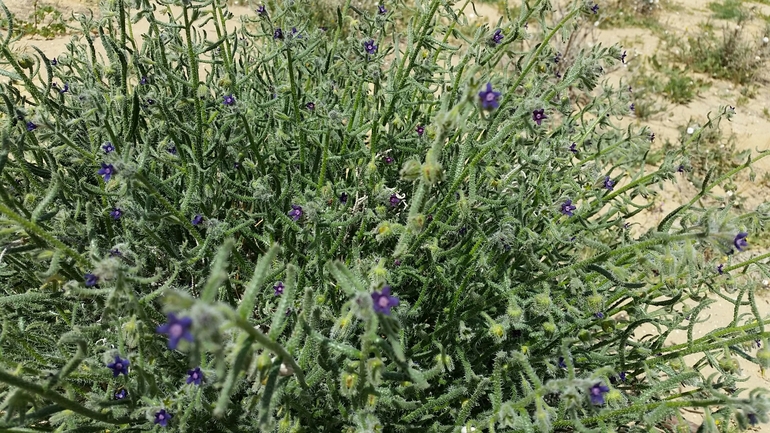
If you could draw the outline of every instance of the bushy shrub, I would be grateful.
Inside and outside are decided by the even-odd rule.
[[[38,51],[16,54],[11,36],[4,37],[0,169],[0,262],[2,321],[0,364],[1,428],[11,431],[139,431],[153,428],[187,432],[244,431],[313,432],[646,431],[689,407],[706,408],[706,431],[716,431],[715,417],[732,418],[742,426],[767,421],[768,399],[763,389],[740,394],[736,355],[768,366],[766,319],[757,312],[755,275],[768,272],[767,255],[750,256],[751,239],[764,231],[768,205],[741,216],[704,201],[714,188],[750,166],[750,160],[717,177],[707,174],[698,195],[649,229],[636,230],[632,218],[644,210],[657,185],[676,179],[688,147],[668,152],[654,171],[645,163],[653,136],[648,128],[617,129],[613,121],[632,114],[628,89],[599,85],[604,68],[621,60],[619,47],[585,49],[559,77],[553,73],[553,40],[568,37],[578,13],[593,15],[598,5],[578,4],[560,22],[548,23],[549,2],[522,3],[521,17],[498,28],[470,28],[457,23],[457,6],[446,0],[417,1],[406,28],[393,27],[406,5],[389,3],[356,16],[347,2],[326,30],[311,18],[313,1],[293,0],[262,6],[231,33],[225,25],[230,15],[219,0],[181,2],[175,7],[117,0],[106,3],[100,20],[81,15],[82,35],[53,59]],[[699,338],[693,334],[715,291],[737,305],[733,323]],[[140,46],[132,25],[144,19],[151,29]],[[688,333],[684,343],[666,344],[675,329]],[[97,31],[107,57],[98,56],[91,30]],[[514,49],[523,37],[533,41],[531,52]],[[583,93],[580,105],[567,96],[570,89]],[[725,106],[714,118],[733,115]],[[714,258],[732,251],[726,263]]]

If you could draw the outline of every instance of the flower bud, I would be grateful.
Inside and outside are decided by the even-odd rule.
[[[724,370],[729,373],[736,373],[740,371],[740,366],[737,360],[729,356],[725,356],[718,361],[719,366]]]
[[[495,340],[499,342],[505,340],[506,333],[505,332],[505,328],[501,325],[496,323],[491,325],[489,329],[489,333]]]
[[[756,357],[760,366],[764,368],[770,368],[770,348],[767,347],[767,343],[765,343],[761,349],[757,352]]]
[[[426,221],[424,215],[419,214],[409,219],[408,228],[412,234],[416,234],[420,233],[423,229]]]
[[[400,171],[401,180],[412,181],[416,180],[419,178],[421,171],[421,165],[417,160],[411,159],[404,162]]]
[[[586,300],[588,309],[592,312],[597,312],[602,310],[603,304],[603,296],[596,294],[589,296]]]
[[[544,331],[548,334],[552,334],[556,332],[556,325],[552,322],[545,322],[543,325],[543,327]]]
[[[552,301],[548,293],[540,293],[534,296],[534,301],[532,305],[533,308],[537,314],[542,315],[546,314],[552,306]]]
[[[343,371],[340,378],[341,388],[341,394],[345,396],[351,397],[355,392],[357,384],[359,380],[358,374],[345,372]]]

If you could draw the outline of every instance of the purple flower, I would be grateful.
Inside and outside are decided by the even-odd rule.
[[[274,296],[281,296],[284,292],[285,287],[281,280],[275,285],[273,286],[274,292]]]
[[[63,88],[59,90],[60,95],[61,94],[65,93],[69,91],[69,88],[68,83],[65,83]]]
[[[286,214],[295,222],[298,221],[303,215],[303,211],[301,206],[295,205],[291,205],[292,208],[293,209]]]
[[[749,423],[753,426],[757,425],[759,422],[756,414],[752,413],[748,413],[747,416]]]
[[[592,14],[597,14],[599,9],[599,8],[598,4],[594,4],[591,8],[591,11],[594,13]]]
[[[102,148],[106,155],[107,154],[113,152],[115,149],[111,142],[106,142],[102,147]]]
[[[574,215],[573,211],[576,210],[576,206],[573,205],[571,199],[567,199],[561,206],[561,212],[565,215],[570,216],[570,217]]]
[[[282,39],[284,38],[284,36],[281,28],[276,28],[274,31],[274,32],[273,36],[275,40]]]
[[[110,212],[110,216],[114,218],[116,220],[120,219],[122,215],[122,210],[119,208],[112,208],[114,209]]]
[[[603,319],[605,316],[603,312],[598,312],[594,314],[596,315],[595,316],[599,319]]]
[[[115,390],[114,396],[113,396],[115,400],[122,400],[126,398],[127,398],[128,394],[126,390],[127,389],[122,388],[116,391]]]
[[[391,308],[399,305],[399,299],[393,296],[390,296],[391,290],[391,286],[384,286],[381,292],[374,291],[371,295],[375,312],[380,313],[387,315],[390,315],[391,312]]]
[[[611,176],[605,176],[604,183],[604,188],[610,191],[614,190],[613,189],[614,183],[610,177]]]
[[[567,365],[565,361],[564,357],[559,357],[558,364],[557,362],[558,367],[566,369],[567,367]]]
[[[617,376],[610,377],[610,382],[614,384],[614,383],[621,382],[625,382],[626,380],[626,373],[625,371],[621,371]]]
[[[685,169],[684,165],[679,165],[678,169],[677,167],[677,172],[682,173],[686,172],[685,171]]]
[[[556,52],[558,53],[554,56],[553,62],[557,64],[561,61],[562,54],[560,52]]]
[[[418,125],[415,129],[419,137],[423,136],[423,135],[425,131],[425,127],[422,125]]]
[[[625,60],[627,56],[627,52],[624,50],[621,56],[621,62],[625,64],[626,63]]]
[[[37,125],[31,121],[28,121],[26,124],[26,130],[30,132],[35,130],[36,128],[37,130]]]
[[[87,273],[84,275],[85,285],[86,287],[90,287],[94,286],[98,284],[99,277],[91,273]]]
[[[651,133],[649,137],[650,142],[654,142],[655,138],[655,134],[653,133]]]
[[[194,368],[196,369],[188,370],[187,375],[188,373],[188,378],[186,379],[186,383],[188,384],[193,383],[196,385],[201,385],[201,382],[203,378],[203,376],[199,367]]]
[[[306,108],[311,111],[314,111],[315,109],[315,104],[313,102],[309,102],[306,104]]]
[[[593,385],[590,389],[589,387],[590,397],[591,403],[595,405],[601,405],[605,404],[604,395],[611,389],[600,382]]]
[[[147,102],[148,105],[153,105],[155,104],[155,100],[151,98],[147,98],[146,102]]]
[[[109,181],[111,177],[115,172],[115,170],[112,164],[105,164],[103,161],[101,164],[101,169],[98,170],[97,174],[102,175],[105,182]]]
[[[162,427],[167,427],[168,423],[168,422],[172,417],[173,416],[164,409],[162,409],[156,413],[154,423],[161,426]]]
[[[395,160],[391,157],[386,155],[386,156],[383,157],[384,162],[387,164],[392,164],[394,161]]]
[[[392,194],[389,200],[389,202],[392,207],[396,207],[400,204],[401,200],[401,199],[396,196],[398,195]]]
[[[632,103],[629,108],[630,108],[631,113],[632,112],[635,112],[635,105],[636,104]]]
[[[483,90],[478,94],[481,100],[482,108],[488,110],[492,110],[498,108],[499,104],[498,100],[501,96],[501,92],[497,92],[493,90],[491,83],[487,83],[486,90]]]
[[[113,249],[109,251],[111,252],[109,253],[110,257],[121,257],[122,255],[122,254],[120,250],[116,248]]]
[[[348,199],[348,194],[344,192],[340,194],[339,199],[340,203],[345,204],[347,203]]]
[[[733,244],[738,251],[743,251],[743,249],[748,247],[748,243],[746,239],[749,233],[745,232],[739,232],[734,239]]]
[[[380,15],[384,15],[389,11],[383,6],[385,5],[378,5],[378,14]]]
[[[371,40],[364,42],[364,46],[365,50],[368,54],[374,54],[377,52],[378,46],[374,44],[375,40]]]
[[[177,150],[175,146],[170,146],[167,150],[170,154],[176,156],[177,154]]]
[[[196,226],[200,225],[203,221],[203,216],[199,214],[196,214],[192,219],[191,221],[192,225]]]
[[[180,340],[184,339],[190,342],[193,342],[193,337],[190,332],[190,328],[192,325],[192,319],[189,317],[178,318],[174,313],[169,313],[167,316],[168,323],[162,324],[156,328],[156,332],[160,334],[166,334],[169,336],[168,345],[168,349],[175,350]]]
[[[539,126],[540,126],[542,121],[548,117],[544,114],[544,109],[537,109],[535,110],[534,110],[532,115],[533,119],[537,124]]]
[[[303,38],[302,37],[302,35],[298,35],[298,29],[297,31],[296,27],[292,27],[291,32],[292,36],[294,36],[299,39]]]
[[[263,5],[259,5],[258,7],[257,5],[256,12],[260,15],[265,15],[267,14],[266,7]]]
[[[57,66],[58,64],[58,62],[56,58],[53,58],[50,62],[51,65],[53,66]]]
[[[494,44],[499,44],[503,41],[504,36],[501,29],[496,29],[491,39]]]
[[[236,101],[234,96],[231,94],[232,95],[227,95],[223,97],[223,104],[227,106],[232,106],[234,105]]]
[[[573,154],[577,154],[577,147],[576,149],[577,144],[578,143],[574,142],[570,145],[569,149]]]
[[[140,84],[142,85],[146,85],[148,84],[148,80],[146,76],[142,76],[140,80]]]
[[[397,259],[394,262],[394,266],[401,266],[401,260]]]
[[[113,371],[113,376],[116,377],[120,374],[128,375],[128,368],[130,364],[129,359],[121,359],[119,355],[115,355],[114,361],[106,365]]]
[[[717,266],[717,270],[720,276],[724,274],[724,264],[720,264]]]

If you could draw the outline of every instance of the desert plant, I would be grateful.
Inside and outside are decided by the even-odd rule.
[[[768,254],[748,256],[752,237],[763,233],[770,214],[767,204],[740,216],[698,201],[752,163],[746,161],[719,176],[706,175],[698,194],[644,233],[635,236],[629,220],[648,205],[652,188],[675,178],[694,134],[650,171],[647,157],[653,137],[647,127],[616,128],[613,120],[631,115],[628,90],[599,84],[605,70],[623,58],[618,46],[583,49],[559,77],[551,70],[556,35],[567,37],[580,13],[591,17],[598,5],[576,3],[560,21],[547,21],[548,2],[522,3],[521,16],[498,27],[460,32],[458,5],[442,0],[417,2],[406,29],[393,26],[406,6],[394,3],[353,10],[350,1],[337,10],[335,25],[321,30],[307,0],[263,4],[232,33],[222,0],[184,1],[171,5],[117,1],[106,3],[102,20],[80,15],[81,39],[54,57],[37,50],[17,55],[11,31],[2,40],[0,153],[0,394],[1,428],[10,431],[133,431],[165,428],[174,431],[350,432],[591,431],[647,431],[689,407],[704,408],[744,426],[767,421],[767,389],[738,394],[737,354],[767,367],[767,318],[757,313],[754,275],[768,272]],[[734,322],[700,337],[692,331],[727,278],[738,291]],[[131,25],[146,19],[150,32],[139,45]],[[674,330],[686,331],[686,342],[669,346],[665,341]],[[726,263],[715,261],[709,251],[734,252]],[[94,50],[94,30],[107,50],[103,59]],[[533,48],[524,52],[513,43],[527,37]],[[742,350],[742,343],[762,341],[762,349]],[[524,24],[537,17],[541,24],[529,34]],[[724,106],[712,119],[734,115]]]

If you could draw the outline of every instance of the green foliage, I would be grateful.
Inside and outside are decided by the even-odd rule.
[[[17,18],[11,14],[10,18],[13,22],[14,30],[14,35],[19,35],[26,36],[37,35],[47,38],[51,38],[62,35],[67,33],[67,27],[61,12],[52,5],[39,6],[37,0],[33,0],[33,13],[28,17],[29,21]],[[9,27],[9,16],[2,16],[0,19],[0,30],[4,31],[8,31]]]
[[[683,64],[689,65],[694,71],[708,74],[714,78],[725,79],[738,84],[746,85],[755,82],[768,61],[766,59],[770,52],[770,45],[762,42],[762,36],[747,39],[745,35],[745,21],[739,20],[737,26],[723,27],[721,37],[717,35],[715,29],[709,25],[704,25],[699,33],[688,38],[686,42],[673,37],[669,39],[669,44],[678,48],[677,54],[672,56],[671,60]]]
[[[770,153],[739,161],[723,172],[708,170],[692,199],[637,236],[629,227],[636,215],[653,204],[658,186],[679,177],[678,167],[693,158],[689,151],[734,112],[723,106],[650,168],[651,131],[645,127],[618,128],[613,122],[631,114],[629,90],[598,84],[623,53],[619,46],[583,48],[554,68],[556,36],[568,38],[579,14],[592,15],[591,4],[577,5],[556,22],[548,21],[549,2],[522,3],[520,14],[498,24],[503,40],[493,42],[495,28],[463,26],[462,12],[452,2],[388,3],[388,15],[347,2],[334,10],[337,18],[325,31],[311,0],[268,1],[265,14],[232,20],[222,0],[178,2],[171,13],[153,13],[158,4],[142,1],[105,3],[104,19],[79,16],[80,34],[54,62],[38,49],[18,54],[11,34],[3,38],[0,101],[0,406],[3,430],[118,431],[159,430],[159,414],[171,414],[168,431],[357,432],[560,431],[600,431],[629,426],[647,432],[684,408],[704,408],[722,419],[768,421],[768,391],[735,392],[740,375],[729,360],[739,356],[760,364],[766,357],[742,345],[770,338],[757,308],[755,276],[770,272],[769,255],[735,251],[724,264],[713,258],[766,233],[770,204],[736,215],[730,207],[707,203],[714,191]],[[736,318],[724,328],[702,335],[692,333],[714,293],[736,304]],[[132,26],[143,19],[150,29],[140,45]],[[674,331],[687,331],[686,342],[666,344]],[[107,52],[96,56],[94,31]]]
[[[659,0],[616,0],[607,4],[602,4],[600,23],[600,28],[635,27],[647,28],[657,30],[662,28],[659,22],[660,16],[665,4]],[[671,9],[666,6],[665,9]]]
[[[741,22],[746,21],[749,17],[749,13],[743,6],[741,0],[723,0],[720,2],[712,2],[708,4],[708,8],[713,12],[713,17],[718,19],[729,20],[736,20]]]

